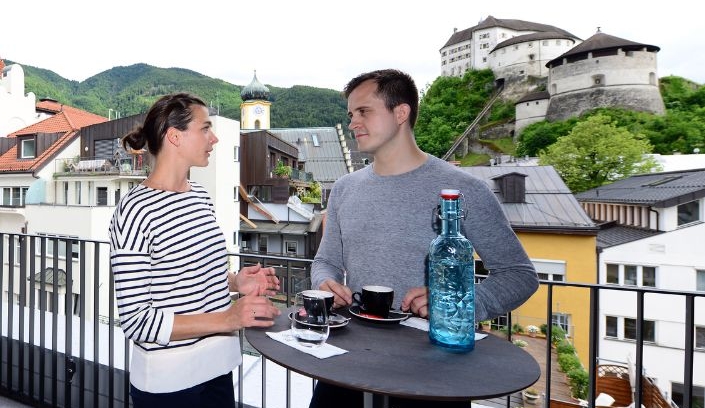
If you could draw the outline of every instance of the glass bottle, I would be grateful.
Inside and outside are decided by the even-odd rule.
[[[464,352],[473,350],[475,341],[474,274],[474,250],[471,242],[460,233],[460,220],[465,215],[460,204],[462,195],[459,190],[443,189],[440,195],[440,207],[438,216],[441,220],[441,233],[430,243],[429,254],[429,333],[430,342],[453,351]]]

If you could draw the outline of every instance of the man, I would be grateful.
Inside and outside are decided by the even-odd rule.
[[[467,215],[462,227],[464,235],[472,242],[486,269],[490,271],[489,277],[476,287],[475,308],[476,321],[491,319],[518,307],[537,290],[538,280],[533,267],[502,211],[498,201],[485,182],[442,160],[421,151],[416,144],[413,130],[418,112],[418,91],[411,77],[403,72],[388,69],[365,73],[351,80],[344,89],[348,102],[349,129],[353,132],[361,151],[371,153],[374,158],[372,165],[342,177],[334,184],[329,200],[326,224],[322,241],[312,266],[312,287],[333,292],[337,308],[352,304],[352,292],[368,284],[388,286],[395,289],[395,306],[423,317],[428,317],[428,306],[426,263],[430,242],[438,235],[437,210],[439,193],[443,189],[459,189],[464,195],[464,210]],[[362,394],[318,382],[310,407],[341,406],[359,407],[362,403]],[[394,407],[428,406],[428,402],[391,398],[390,405]],[[434,402],[433,407],[470,406],[469,402],[458,403]]]

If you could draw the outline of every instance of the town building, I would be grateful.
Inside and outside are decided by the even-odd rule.
[[[596,260],[596,237],[598,230],[594,222],[590,219],[552,166],[520,165],[516,162],[508,161],[502,165],[490,166],[460,167],[465,171],[485,181],[498,198],[505,215],[535,267],[540,279],[555,282],[574,282],[597,283]],[[588,367],[589,341],[589,291],[579,288],[557,288],[552,289],[552,323],[561,327],[571,339],[584,366]],[[539,326],[546,321],[546,306],[548,302],[548,288],[542,284],[538,291],[523,305],[514,311],[512,324],[517,324],[525,328],[530,325]],[[481,274],[484,269],[479,261],[475,272]],[[505,326],[507,321],[498,321],[499,326]]]
[[[705,168],[635,175],[576,195],[583,208],[601,227],[597,237],[599,282],[616,288],[625,287],[671,290],[686,292],[705,291],[705,254],[702,249],[702,239],[705,234]],[[662,391],[674,401],[683,401],[683,367],[681,358],[686,348],[686,309],[683,301],[662,294],[648,294],[646,306],[643,311],[643,334],[645,342],[643,350],[645,375],[653,379]],[[601,358],[623,362],[636,356],[635,342],[637,334],[637,294],[616,291],[601,291],[599,347]],[[693,395],[701,401],[705,398],[705,371],[696,368],[705,366],[705,315],[696,312],[693,317],[694,329]],[[705,310],[705,299],[694,298],[694,311]]]

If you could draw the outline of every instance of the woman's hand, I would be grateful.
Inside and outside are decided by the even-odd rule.
[[[272,296],[276,295],[280,288],[279,280],[275,274],[275,270],[270,267],[264,268],[258,263],[257,265],[244,267],[236,274],[230,273],[229,278],[229,286],[231,291],[247,295],[253,293],[260,296]]]
[[[245,327],[271,327],[274,323],[274,318],[282,313],[267,297],[253,295],[260,291],[255,287],[253,292],[247,295],[241,297],[231,305],[230,309],[225,312],[225,318],[227,327],[232,331],[238,330]]]

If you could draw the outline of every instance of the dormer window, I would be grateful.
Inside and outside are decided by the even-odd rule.
[[[20,150],[20,158],[27,159],[36,157],[36,144],[35,139],[25,139],[21,141]]]

